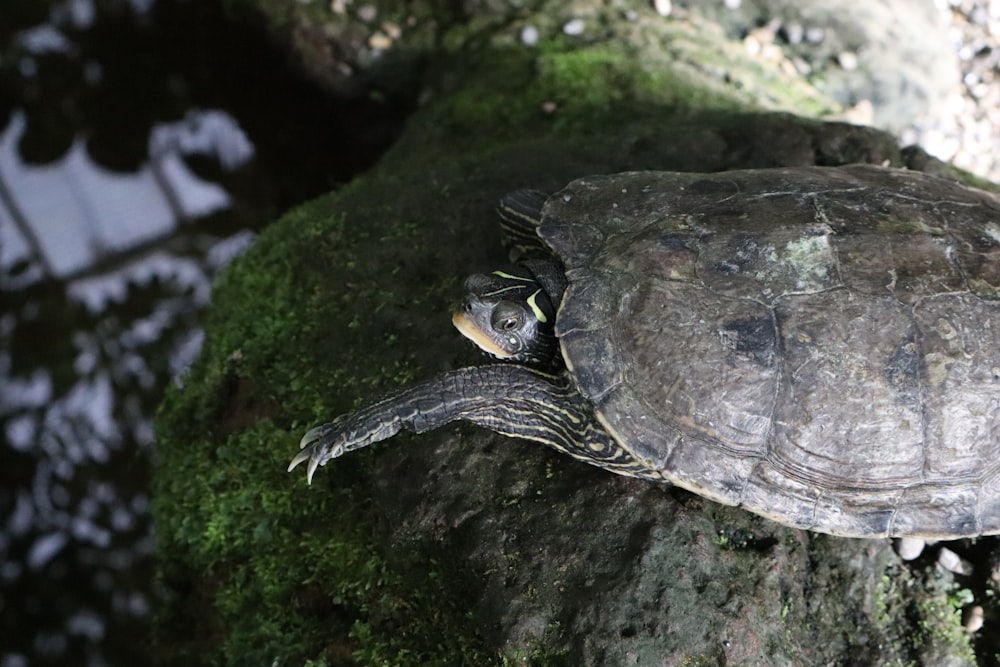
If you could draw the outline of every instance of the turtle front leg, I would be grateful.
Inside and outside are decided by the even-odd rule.
[[[591,406],[578,393],[565,375],[553,375],[519,365],[497,364],[452,371],[402,389],[354,413],[340,416],[330,423],[315,427],[306,433],[299,444],[302,449],[291,461],[288,471],[308,460],[307,480],[310,484],[317,468],[333,458],[392,437],[402,430],[423,433],[458,420],[464,420],[507,436],[539,442],[583,461],[620,474],[659,480],[663,479],[617,444],[598,421]]]

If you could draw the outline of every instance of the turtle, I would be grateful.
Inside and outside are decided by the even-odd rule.
[[[468,277],[452,322],[495,359],[487,364],[453,370],[407,387],[306,433],[288,471],[308,460],[307,481],[328,460],[407,430],[422,433],[461,419],[505,435],[539,443],[614,473],[672,484],[719,503],[738,506],[787,526],[847,537],[923,537],[947,539],[1000,533],[1000,197],[941,176],[874,165],[767,168],[708,173],[639,171],[581,177],[554,194],[522,189],[503,197],[497,210],[518,266]]]

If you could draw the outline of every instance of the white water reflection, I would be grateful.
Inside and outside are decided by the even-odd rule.
[[[164,387],[181,379],[202,345],[201,316],[217,272],[249,244],[253,234],[237,229],[262,226],[278,212],[352,177],[386,147],[410,105],[332,100],[293,71],[271,66],[277,53],[262,43],[259,24],[230,19],[219,3],[154,0],[50,0],[32,11],[8,13],[0,56],[0,88],[14,94],[0,106],[0,628],[0,667],[34,664],[146,664],[153,571],[149,503],[154,414]],[[138,164],[134,174],[105,167]],[[191,49],[192,25],[203,38]],[[8,118],[9,105],[23,109]],[[244,128],[258,128],[251,141]]]
[[[105,259],[151,241],[169,237],[181,222],[208,215],[231,206],[229,195],[219,186],[199,179],[183,162],[184,154],[214,155],[227,170],[238,168],[253,157],[252,145],[237,123],[223,111],[193,112],[183,121],[157,126],[150,135],[150,161],[136,172],[118,175],[91,161],[83,140],[78,138],[60,160],[46,165],[28,165],[20,158],[17,147],[28,124],[24,112],[16,112],[0,140],[0,207],[5,224],[0,227],[0,263],[7,266],[26,259],[36,259],[50,278],[63,278],[84,272]]]
[[[145,480],[147,455],[136,452],[153,443],[152,408],[166,379],[180,375],[196,358],[202,339],[197,314],[207,305],[216,273],[249,245],[254,235],[246,230],[221,239],[197,231],[199,219],[232,206],[226,190],[193,174],[183,160],[193,154],[212,158],[223,170],[239,168],[253,158],[253,147],[235,120],[223,111],[192,112],[180,122],[158,125],[150,132],[148,162],[133,174],[114,173],[93,162],[79,138],[61,159],[46,165],[25,164],[17,150],[27,122],[18,111],[0,138],[0,290],[28,295],[14,311],[0,314],[0,423],[7,450],[27,476],[0,501],[11,510],[0,521],[0,608],[13,605],[37,620],[35,636],[20,638],[20,648],[0,647],[0,667],[25,664],[25,651],[54,659],[74,654],[78,664],[105,665],[99,646],[108,636],[108,613],[136,617],[148,615],[151,606],[144,589],[135,587],[131,571],[149,560],[155,546],[148,519],[148,494],[142,483],[128,479],[131,467]],[[32,590],[32,581],[104,593],[67,593],[67,601],[80,600],[80,607],[50,612],[48,593]],[[13,343],[20,329],[45,321],[54,314],[65,319],[62,327],[41,326],[50,339]],[[53,350],[58,363],[26,370],[14,354]],[[21,600],[4,599],[6,590],[28,591]],[[87,606],[96,599],[105,611]]]

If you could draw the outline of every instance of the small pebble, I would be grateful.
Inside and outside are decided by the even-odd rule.
[[[857,54],[847,51],[837,54],[837,61],[841,68],[847,71],[852,71],[857,69],[859,62]]]
[[[788,43],[794,45],[801,43],[803,41],[805,33],[805,28],[801,23],[793,22],[783,26],[782,29],[784,36]]]
[[[537,28],[532,25],[528,25],[523,27],[520,34],[520,41],[526,46],[537,46],[539,39],[539,33]]]
[[[912,560],[920,556],[925,546],[925,540],[920,538],[906,537],[897,541],[896,548],[898,554],[902,559],[907,561]]]
[[[858,101],[855,105],[845,110],[841,115],[842,119],[850,123],[860,125],[872,125],[874,122],[874,106],[871,100],[863,99]]]
[[[391,47],[392,43],[392,39],[387,35],[381,32],[376,32],[369,36],[368,43],[370,48],[378,50],[385,50]]]
[[[821,42],[825,39],[825,32],[823,28],[817,27],[811,27],[806,30],[804,35],[806,43],[817,44]]]
[[[970,633],[974,633],[981,629],[984,623],[984,608],[980,605],[972,605],[965,610],[963,614],[963,624],[966,631]]]
[[[583,20],[578,18],[574,18],[564,24],[563,29],[564,34],[571,36],[577,36],[582,34],[585,28],[585,24]]]
[[[400,38],[402,34],[402,29],[398,24],[388,21],[382,24],[382,29],[391,39],[396,40]]]
[[[930,153],[944,160],[948,161],[954,158],[961,145],[960,137],[953,132],[947,132],[943,127],[939,126],[928,130],[921,136],[919,142],[922,147]]]
[[[377,16],[377,8],[373,5],[367,4],[359,7],[357,11],[357,18],[363,22],[369,23],[375,20]]]
[[[665,17],[670,15],[672,11],[672,4],[671,0],[653,0],[653,6],[655,11],[661,16]]]
[[[937,562],[945,569],[954,573],[964,575],[968,575],[972,574],[973,570],[972,564],[963,559],[953,551],[943,546],[939,551]]]

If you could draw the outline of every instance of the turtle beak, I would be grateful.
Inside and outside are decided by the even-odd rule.
[[[484,334],[480,328],[476,326],[475,321],[466,312],[464,306],[461,306],[454,311],[452,318],[452,322],[455,327],[460,333],[479,347],[480,349],[498,359],[511,359],[512,355],[498,346],[492,338]]]

